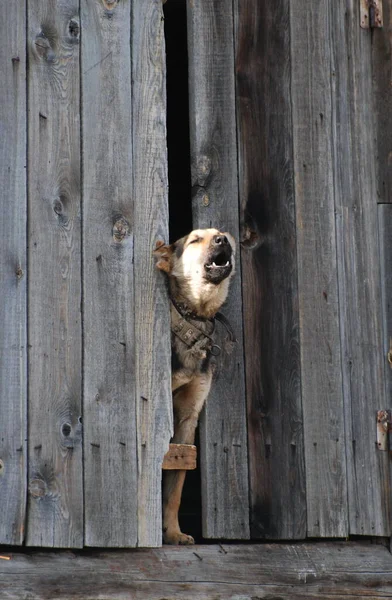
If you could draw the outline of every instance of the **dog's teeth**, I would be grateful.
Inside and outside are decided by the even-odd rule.
[[[225,267],[230,266],[228,265],[230,264],[228,260],[227,263],[226,262]]]
[[[217,267],[216,263],[214,261],[212,264],[213,267]]]

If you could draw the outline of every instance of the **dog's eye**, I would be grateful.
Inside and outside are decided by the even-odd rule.
[[[201,238],[198,237],[193,239],[188,243],[191,244],[196,243],[201,241]]]

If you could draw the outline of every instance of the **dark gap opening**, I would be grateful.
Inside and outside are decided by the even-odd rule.
[[[174,241],[189,233],[192,229],[191,181],[190,162],[189,107],[188,82],[187,24],[186,15],[186,0],[168,0],[164,5],[167,81],[167,136],[168,158],[169,200],[169,227],[170,241]]]
[[[168,159],[169,201],[169,234],[171,243],[189,233],[192,229],[192,211],[190,155],[189,112],[187,32],[186,0],[168,0],[164,5],[167,82],[167,137]],[[201,510],[201,491],[200,458],[198,458],[196,471],[188,471],[185,481],[180,511],[180,525],[183,532],[192,535],[197,543],[202,541]],[[199,437],[197,432],[195,443],[199,450]]]

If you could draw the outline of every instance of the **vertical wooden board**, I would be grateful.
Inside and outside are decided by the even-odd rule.
[[[85,544],[91,546],[134,547],[137,543],[137,482],[135,393],[134,296],[133,254],[134,242],[134,199],[132,195],[132,105],[130,36],[131,0],[109,2],[98,0],[81,0],[82,49],[82,117],[83,145],[83,249],[84,375]]]
[[[381,279],[383,310],[383,332],[384,350],[383,354],[385,369],[387,408],[390,408],[392,395],[392,204],[386,204],[378,206],[378,215],[380,239]]]
[[[79,31],[78,2],[43,2],[28,0],[28,91],[29,125],[28,142],[29,228],[28,233],[29,255],[29,462],[28,545],[66,547],[81,547],[83,539],[82,456],[81,427],[81,354],[80,209],[79,59]]]
[[[374,29],[371,34],[371,53],[374,112],[376,137],[376,152],[377,202],[392,203],[392,96],[391,92],[392,72],[392,0],[387,0],[382,3],[383,7],[383,27]]]
[[[1,291],[0,312],[0,504],[0,544],[22,544],[24,537],[26,490],[26,362],[27,343],[26,306],[26,85],[26,43],[25,34],[26,28],[25,1],[10,4],[4,2],[0,6],[0,35],[2,42],[0,49],[0,60],[2,67],[2,83],[0,97],[0,186],[1,190],[0,249],[0,287]]]
[[[380,264],[376,199],[377,195],[371,57],[371,31],[359,28],[359,2],[341,0],[331,3],[331,46],[334,52],[332,68],[334,125],[335,206],[336,210],[340,311],[348,477],[349,505],[349,534],[388,536],[391,532],[391,501],[388,453],[378,451],[376,447],[376,411],[388,407],[385,391],[382,328],[382,307],[380,283]]]
[[[161,0],[146,0],[139,2],[134,0],[132,14],[132,70],[133,186],[135,233],[135,337],[137,382],[136,387],[138,472],[138,546],[160,546],[162,542],[161,489],[162,464],[172,433],[172,419],[170,325],[169,303],[164,279],[156,269],[152,253],[157,240],[168,240],[168,186],[166,136],[166,91],[164,35]]]
[[[285,0],[271,3],[262,3],[255,0],[236,1],[236,62],[241,214],[243,225],[242,259],[249,452],[250,470],[251,534],[256,538],[304,538],[306,534],[306,518],[305,471],[300,371],[298,295],[294,192],[293,183],[292,113],[290,94],[290,35],[289,2]]]
[[[331,101],[331,62],[329,2],[299,1],[290,2],[293,124],[294,140],[295,200],[296,204],[302,390],[304,422],[308,537],[345,537],[348,532],[346,458],[339,317],[339,305],[334,194],[333,129],[333,111]]]
[[[231,232],[238,242],[239,234],[238,203],[238,183],[235,106],[233,15],[232,3],[228,0],[203,0],[187,3],[188,25],[190,115],[192,188],[193,194],[193,227],[205,228],[213,226]],[[248,469],[242,321],[241,276],[237,249],[237,273],[232,282],[228,301],[223,310],[235,333],[238,342],[230,350],[225,340],[227,333],[222,331],[222,353],[217,362],[214,380],[201,423],[201,458],[203,514],[203,535],[210,538],[245,539],[249,536]]]

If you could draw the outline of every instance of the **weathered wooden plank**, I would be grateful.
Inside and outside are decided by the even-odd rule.
[[[378,205],[378,216],[380,239],[381,288],[382,292],[383,316],[383,356],[385,368],[386,398],[386,409],[390,408],[392,405],[392,306],[392,204]]]
[[[152,252],[158,240],[168,240],[168,208],[167,189],[168,185],[166,139],[166,92],[164,38],[162,4],[161,0],[146,0],[142,2],[133,1],[132,32],[132,65],[133,189],[132,194],[135,204],[135,335],[137,384],[136,389],[138,476],[138,546],[159,546],[162,542],[161,486],[162,462],[168,447],[172,431],[171,364],[169,303],[164,279],[155,268]]]
[[[392,70],[392,5],[391,0],[383,1],[383,27],[371,31],[371,66],[373,94],[374,125],[376,136],[376,161],[377,195],[375,199],[379,202],[392,203],[392,97],[391,92]]]
[[[29,260],[29,498],[27,544],[38,546],[81,547],[83,540],[81,409],[81,340],[80,175],[79,86],[79,34],[78,5],[76,1],[43,3],[38,0],[29,0],[27,4],[29,60],[28,82],[29,98],[28,177],[29,193],[28,230]]]
[[[332,128],[330,23],[329,2],[320,3],[306,2],[290,2],[291,33],[292,87],[294,146],[295,194],[297,220],[297,236],[302,392],[304,422],[308,535],[316,537],[339,537],[347,535],[348,529],[345,442],[340,341],[334,194],[334,168],[331,132]]]
[[[83,31],[82,63],[83,185],[84,299],[84,414],[85,506],[85,544],[91,546],[137,546],[137,470],[136,447],[134,301],[134,200],[132,186],[132,107],[130,35],[131,9],[130,0],[107,2],[96,0],[81,0],[81,24]]]
[[[197,468],[197,449],[195,445],[179,444],[170,444],[168,452],[165,454],[162,466],[162,470],[192,470]]]
[[[26,393],[27,381],[26,374],[27,352],[26,291],[26,89],[25,81],[26,71],[26,28],[25,1],[11,4],[5,3],[0,4],[0,63],[2,67],[2,81],[0,97],[0,181],[1,197],[0,242],[0,287],[1,291],[0,312],[0,504],[0,544],[19,544],[23,542],[26,498]]]
[[[270,2],[246,1],[236,2],[236,55],[238,132],[240,165],[240,195],[243,230],[242,254],[245,343],[250,473],[251,531],[253,537],[282,538],[302,538],[306,536],[306,507],[304,451],[300,372],[298,296],[293,168],[293,153],[292,114],[290,94],[290,38],[289,1]]]
[[[371,63],[371,31],[359,28],[359,3],[340,1],[331,3],[331,46],[334,52],[331,70],[334,121],[332,134],[334,139],[334,185],[337,231],[340,312],[348,476],[349,506],[349,534],[385,536],[391,534],[391,516],[390,469],[388,453],[378,451],[375,442],[375,411],[389,406],[385,394],[382,325],[382,307],[380,283],[380,264],[376,199],[377,193]]]
[[[238,208],[238,180],[235,112],[235,96],[233,34],[233,10],[231,1],[202,0],[187,3],[189,66],[191,165],[193,197],[193,227],[203,228],[212,226],[229,231],[238,241],[239,233]],[[223,332],[221,346],[225,349],[217,362],[214,380],[201,423],[201,458],[203,513],[203,536],[212,538],[245,539],[249,538],[248,481],[246,418],[244,373],[240,264],[237,257],[237,274],[232,282],[229,299],[223,310],[235,332],[237,344],[228,350]]]
[[[374,600],[392,598],[392,559],[386,547],[357,543],[323,544],[274,544],[230,546],[167,547],[156,550],[140,550],[104,553],[38,553],[27,555],[20,552],[12,554],[10,560],[0,560],[0,575],[3,595],[9,600],[31,597],[40,600],[54,597],[59,600],[95,600],[98,596],[110,600],[130,598],[137,600],[182,600],[189,597],[198,600],[244,600],[277,598],[291,600],[309,599],[316,600]]]

